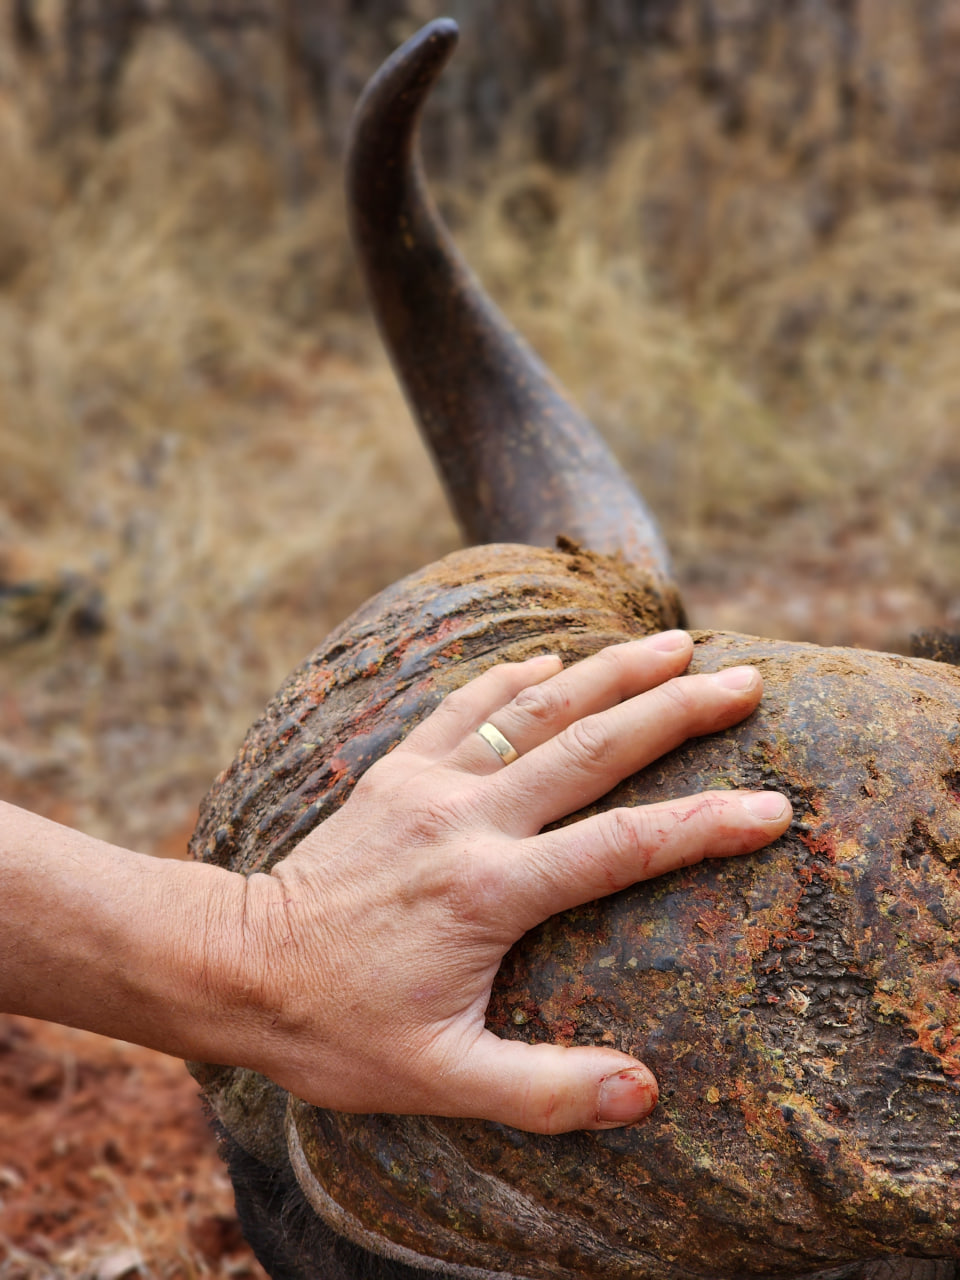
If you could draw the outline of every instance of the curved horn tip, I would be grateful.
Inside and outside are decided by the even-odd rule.
[[[449,43],[455,42],[459,36],[459,25],[455,19],[448,17],[438,17],[428,23],[416,33],[413,39],[429,38],[438,37]]]
[[[374,77],[374,82],[391,80],[395,72],[401,68],[408,73],[416,73],[435,69],[438,74],[459,41],[459,25],[453,18],[442,17],[433,20],[424,26],[394,51]]]
[[[414,146],[420,111],[459,40],[459,26],[452,18],[437,18],[421,28],[386,60],[368,82],[355,107],[345,154],[345,176],[351,220],[355,223],[360,215],[380,221],[384,218],[384,179],[394,173],[397,163],[409,160]]]
[[[424,43],[435,42],[445,50],[452,48],[457,42],[459,38],[459,25],[455,19],[448,17],[439,17],[426,24],[415,33],[409,40],[405,42],[401,49],[411,50]]]

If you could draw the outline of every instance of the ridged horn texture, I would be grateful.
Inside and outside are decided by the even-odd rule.
[[[515,542],[552,547],[560,535],[595,551],[615,553],[669,582],[669,559],[654,519],[594,427],[575,409],[548,371],[490,301],[456,249],[427,192],[417,148],[417,128],[425,100],[458,41],[457,25],[445,18],[429,24],[391,57],[367,86],[355,113],[347,161],[347,201],[355,242],[381,332],[469,543]]]
[[[776,786],[790,793],[799,819],[779,845],[747,858],[708,862],[551,919],[510,952],[496,981],[487,1022],[501,1037],[572,1044],[611,1043],[651,1064],[661,1083],[661,1103],[648,1122],[628,1129],[541,1138],[481,1122],[339,1114],[304,1105],[248,1071],[198,1069],[212,1107],[239,1147],[292,1184],[328,1228],[377,1257],[364,1276],[406,1275],[405,1265],[459,1277],[519,1276],[548,1280],[678,1280],[811,1275],[852,1277],[855,1260],[902,1255],[960,1258],[960,1199],[960,670],[931,661],[712,633],[698,633],[694,670],[752,662],[763,672],[767,693],[745,725],[688,744],[617,788],[598,807],[640,804],[715,786]],[[193,854],[244,874],[268,868],[346,797],[355,781],[448,691],[491,664],[549,650],[569,661],[660,625],[643,581],[617,558],[508,546],[461,551],[389,588],[338,629],[286,683],[204,804]],[[290,1245],[278,1209],[277,1232],[258,1238],[266,1264],[284,1277],[336,1274],[314,1256],[298,1271],[276,1261]]]

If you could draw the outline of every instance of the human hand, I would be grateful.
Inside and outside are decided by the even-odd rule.
[[[716,791],[640,808],[612,810],[546,833],[541,828],[586,805],[684,740],[728,727],[752,712],[762,695],[761,677],[752,667],[675,679],[689,664],[693,643],[684,632],[671,632],[608,649],[564,671],[553,656],[494,667],[448,698],[390,754],[369,769],[345,806],[310,834],[272,873],[246,879],[241,934],[219,931],[207,959],[212,972],[239,971],[247,1031],[242,1060],[306,1101],[332,1109],[474,1116],[544,1133],[618,1126],[644,1117],[657,1101],[656,1081],[646,1067],[616,1049],[538,1045],[500,1040],[483,1025],[492,983],[504,954],[522,934],[550,915],[704,858],[754,851],[784,832],[792,812],[784,797],[767,792]],[[517,749],[520,758],[506,765],[475,729],[489,718]]]

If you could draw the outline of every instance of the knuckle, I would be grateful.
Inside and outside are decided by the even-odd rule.
[[[450,691],[440,701],[437,709],[449,713],[459,713],[472,706],[482,692],[485,686],[496,683],[502,678],[504,667],[493,667],[475,676],[459,687]]]
[[[642,807],[611,810],[608,816],[608,837],[625,865],[630,867],[630,880],[647,879],[655,859],[674,841],[677,826],[683,819],[677,811],[668,806]]]
[[[359,802],[367,804],[381,804],[392,789],[403,768],[398,769],[396,760],[391,757],[384,757],[370,765],[358,779],[351,791],[351,799],[355,805]]]
[[[606,647],[594,655],[593,660],[598,667],[607,669],[608,680],[619,685],[623,682],[627,675],[630,667],[629,658],[633,646],[630,641]]]
[[[451,914],[461,925],[486,927],[494,925],[502,918],[504,900],[508,892],[508,887],[495,859],[488,857],[483,847],[475,847],[468,858],[460,858],[449,878],[446,888],[446,896]]]
[[[528,687],[520,692],[513,701],[513,708],[535,723],[550,726],[562,718],[569,707],[569,698],[558,684],[548,682],[543,684]]]
[[[389,749],[386,754],[371,762],[359,776],[351,791],[351,799],[362,800],[364,804],[383,807],[394,804],[397,795],[401,795],[409,788],[411,781],[421,773],[424,762],[413,745],[403,741]]]
[[[689,816],[710,824],[720,821],[730,816],[730,808],[732,797],[731,793],[723,790],[711,790],[700,793],[690,801],[687,812]]]
[[[477,684],[483,677],[478,678],[445,695],[434,708],[424,723],[443,724],[449,723],[455,727],[469,722],[475,715],[475,709],[478,702],[478,691]]]
[[[549,1107],[538,1112],[530,1117],[530,1130],[543,1135],[553,1136],[569,1131],[570,1125],[564,1112],[555,1108]]]
[[[477,825],[477,815],[473,796],[469,792],[456,790],[440,795],[428,794],[415,794],[408,798],[404,806],[407,810],[401,825],[404,839],[415,845],[427,845],[436,843],[460,834]]]
[[[651,826],[648,815],[644,809],[617,808],[611,811],[608,816],[608,837],[612,847],[619,855],[624,856],[632,863],[647,864],[651,850]]]
[[[558,739],[581,768],[584,764],[601,768],[610,764],[613,751],[613,744],[605,729],[601,718],[597,716],[588,716],[570,725]]]
[[[521,672],[524,664],[517,662],[495,662],[479,675],[474,677],[458,690],[447,697],[455,697],[459,694],[475,697],[478,691],[483,691],[484,698],[492,691],[499,691],[508,697],[513,695],[521,679]]]
[[[698,701],[695,683],[690,677],[682,676],[671,679],[657,689],[660,699],[667,704],[667,713],[685,722],[692,720],[698,709]]]
[[[702,833],[702,839],[726,843],[743,831],[745,825],[742,807],[734,802],[730,794],[722,791],[704,792],[694,799],[683,816],[683,821],[693,821],[697,830]]]
[[[432,715],[452,718],[458,721],[475,718],[478,706],[485,706],[491,696],[496,697],[498,691],[510,696],[516,685],[520,664],[505,662],[495,664],[444,696],[439,702]]]

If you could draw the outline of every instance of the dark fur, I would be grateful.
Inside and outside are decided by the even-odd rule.
[[[243,1149],[216,1120],[213,1121],[220,1153],[227,1166],[234,1188],[237,1211],[241,1227],[257,1258],[273,1280],[437,1280],[437,1274],[376,1256],[337,1235],[318,1218],[304,1196],[289,1163],[280,1169],[267,1166]]]

